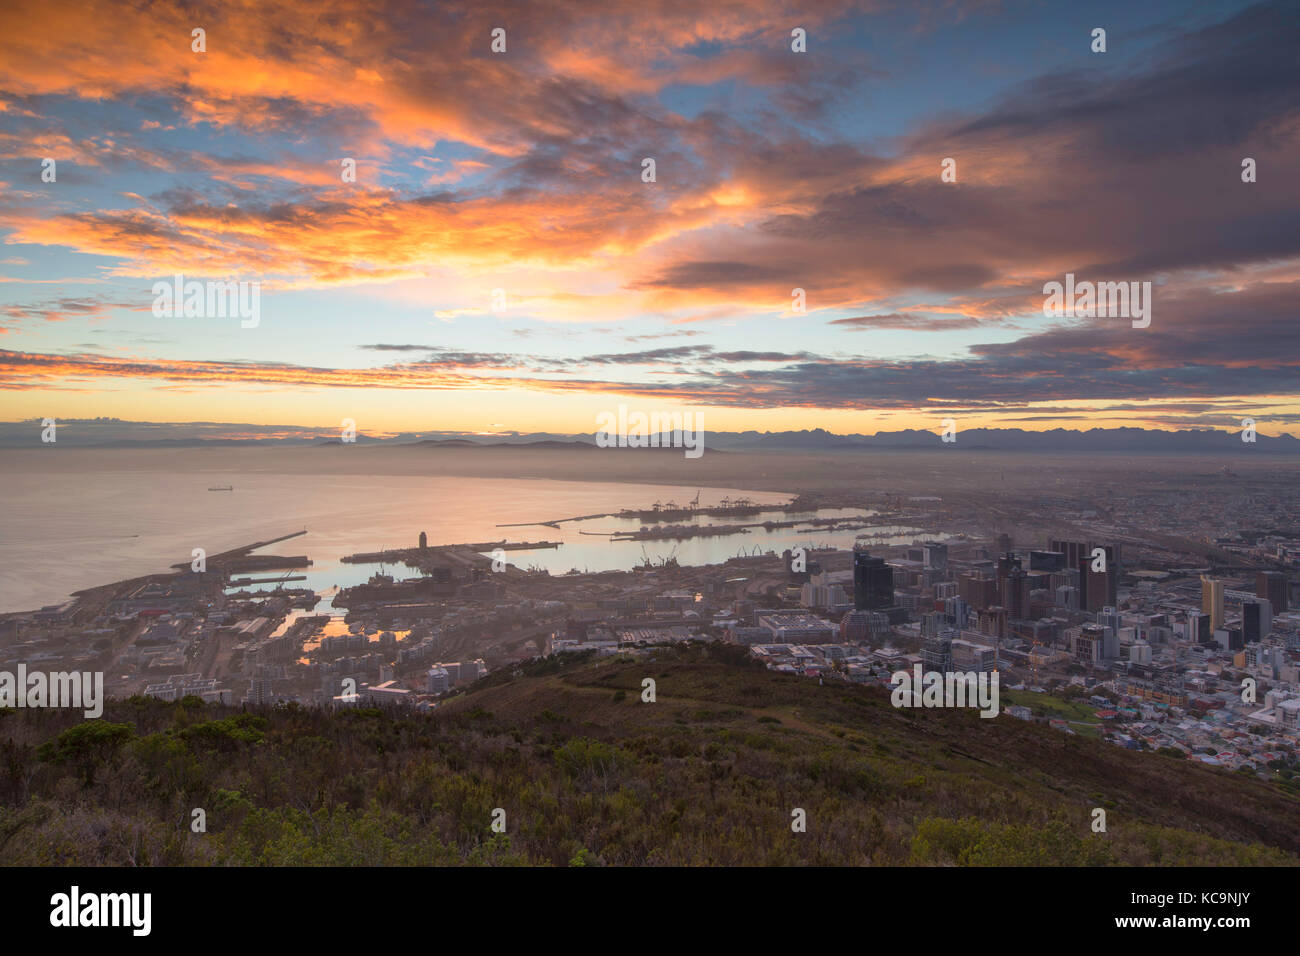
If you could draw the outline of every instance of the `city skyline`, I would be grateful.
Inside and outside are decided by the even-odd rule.
[[[1025,5],[732,4],[708,11],[671,2],[605,8],[388,4],[376,11],[340,1],[311,9],[124,10],[107,19],[80,3],[50,11],[16,3],[0,15],[0,377],[6,420],[93,419],[331,429],[352,418],[360,432],[590,433],[597,415],[620,404],[701,412],[710,431],[826,429],[837,434],[957,427],[1235,429],[1248,417],[1270,436],[1300,428],[1297,329],[1299,69],[1288,55],[1299,30],[1284,4],[1098,4],[1085,12]],[[259,284],[261,320],[155,315],[155,284],[180,277]],[[1045,316],[1045,284],[1068,281],[1152,283],[1148,318]]]

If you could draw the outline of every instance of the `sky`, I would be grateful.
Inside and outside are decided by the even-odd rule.
[[[0,420],[117,418],[141,422],[217,422],[334,428],[346,417],[362,432],[591,432],[599,414],[617,408],[696,412],[712,431],[825,429],[843,434],[941,426],[1235,428],[1248,416],[1267,434],[1300,430],[1300,23],[1293,3],[802,2],[373,2],[165,4],[15,2],[0,9]],[[1128,316],[1045,316],[1044,283],[1076,281],[1152,283],[1150,325],[1136,328]],[[156,286],[183,279],[257,284],[257,324],[232,316],[155,314]]]

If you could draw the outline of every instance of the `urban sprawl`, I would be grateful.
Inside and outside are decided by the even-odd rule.
[[[1130,749],[1176,752],[1204,764],[1259,773],[1291,763],[1300,735],[1300,629],[1295,576],[1300,540],[1284,532],[1215,529],[1214,509],[1189,510],[1184,495],[1130,500],[1125,509],[1060,511],[1053,519],[1089,533],[1022,541],[963,520],[961,508],[938,497],[878,496],[869,501],[798,499],[784,509],[796,525],[800,514],[855,503],[873,520],[918,529],[912,545],[866,540],[851,548],[790,548],[692,568],[667,559],[623,571],[553,575],[503,562],[503,550],[527,550],[527,542],[429,546],[423,533],[410,549],[352,557],[357,562],[383,561],[411,569],[406,578],[379,570],[364,584],[325,594],[290,586],[293,569],[311,565],[308,557],[254,554],[277,541],[258,542],[173,571],[81,591],[65,604],[0,616],[0,670],[103,671],[106,696],[196,697],[231,704],[431,708],[487,673],[538,656],[578,652],[638,656],[670,642],[721,641],[742,645],[769,668],[811,679],[888,685],[898,671],[999,675],[1003,717],[1046,722],[1066,733],[1089,734]],[[688,514],[641,512],[648,538],[660,527],[711,533]],[[1260,524],[1284,517],[1289,502],[1275,502]]]

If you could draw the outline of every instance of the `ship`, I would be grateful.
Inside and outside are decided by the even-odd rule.
[[[233,491],[233,486],[225,486],[221,487],[210,487],[206,490],[211,491]]]

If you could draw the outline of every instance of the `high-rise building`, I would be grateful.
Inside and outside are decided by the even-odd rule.
[[[853,610],[845,614],[840,623],[840,640],[847,643],[882,643],[892,633],[888,616],[882,612]]]
[[[1022,564],[1021,559],[1009,551],[1001,554],[997,560],[997,576],[1000,583],[1009,573],[1013,569],[1022,569]]]
[[[1268,600],[1274,612],[1279,613],[1285,612],[1288,608],[1288,595],[1289,583],[1285,574],[1277,571],[1261,571],[1257,573],[1256,584],[1256,592],[1257,596]]]
[[[922,645],[922,664],[924,673],[935,672],[947,673],[952,670],[952,653],[953,631],[949,629],[944,629],[939,632],[926,637]]]
[[[925,567],[937,570],[946,570],[948,565],[948,548],[946,544],[928,544],[923,549]]]
[[[958,577],[958,593],[961,598],[974,608],[981,609],[994,605],[1000,600],[998,593],[996,579],[980,576],[973,573],[964,573]]]
[[[954,638],[951,642],[952,669],[959,672],[991,673],[997,669],[997,652],[995,648],[987,645]]]
[[[1055,605],[1072,610],[1079,610],[1079,588],[1067,585],[1055,588]]]
[[[245,697],[245,702],[254,705],[264,705],[272,703],[274,698],[272,678],[259,676],[251,679],[249,689]]]
[[[1115,606],[1119,603],[1117,590],[1121,553],[1118,545],[1104,545],[1093,542],[1049,540],[1049,551],[1062,553],[1065,557],[1065,567],[1079,571],[1079,583],[1080,610],[1096,613],[1106,606]],[[1103,551],[1105,562],[1105,571],[1094,571],[1094,552],[1099,548]]]
[[[1112,630],[1118,635],[1122,625],[1122,617],[1118,611],[1112,606],[1106,606],[1097,615],[1097,623],[1102,626]]]
[[[977,627],[979,632],[995,638],[1005,638],[1007,634],[1007,614],[1006,609],[999,606],[995,606],[980,610],[977,619]]]
[[[1270,602],[1262,597],[1243,601],[1243,632],[1244,642],[1248,644],[1259,642],[1270,634],[1272,629],[1272,607]]]
[[[1186,639],[1199,644],[1209,644],[1214,643],[1213,630],[1210,625],[1211,620],[1210,615],[1203,612],[1190,611],[1187,616],[1188,621]]]
[[[1078,568],[1080,561],[1086,553],[1090,555],[1091,550],[1086,543],[1062,540],[1049,540],[1049,551],[1064,554],[1064,566],[1068,568]]]
[[[856,610],[877,610],[894,605],[893,576],[892,569],[882,558],[870,556],[867,551],[854,551],[854,604]]]
[[[1008,573],[1002,580],[1002,606],[1006,608],[1008,618],[1012,620],[1021,620],[1029,617],[1031,583],[1029,577],[1018,565],[1011,568]]]
[[[1215,641],[1223,650],[1234,652],[1242,650],[1245,644],[1242,628],[1223,627],[1215,631]]]
[[[1210,626],[1211,632],[1218,631],[1224,624],[1224,586],[1222,582],[1202,574],[1201,578],[1202,588],[1202,612],[1210,616]]]
[[[427,533],[422,531],[419,535],[419,549],[423,551],[423,550],[427,550]]]
[[[1116,547],[1111,545],[1086,545],[1087,550],[1080,559],[1078,564],[1080,585],[1080,610],[1097,613],[1107,606],[1115,606],[1118,602],[1117,586],[1118,580],[1118,552]],[[1098,561],[1093,552],[1099,548],[1105,561]],[[1103,565],[1105,570],[1093,570],[1099,564]]]
[[[1041,551],[1035,550],[1030,552],[1030,570],[1056,572],[1064,570],[1066,566],[1066,557],[1063,553],[1054,551]]]
[[[427,673],[426,678],[426,692],[430,694],[441,694],[450,689],[451,683],[450,675],[444,667],[431,667]]]
[[[969,626],[973,613],[971,605],[958,595],[944,599],[944,611],[953,622],[953,626],[960,630]]]
[[[1106,629],[1096,624],[1085,624],[1079,627],[1068,629],[1067,635],[1070,642],[1071,654],[1078,661],[1089,663],[1094,663],[1106,659]]]

